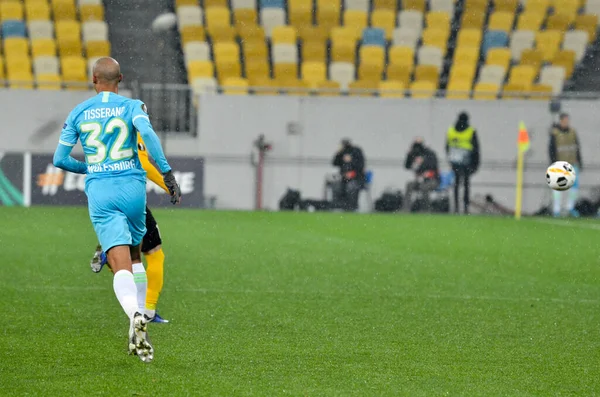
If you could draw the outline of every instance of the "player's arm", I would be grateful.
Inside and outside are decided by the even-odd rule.
[[[160,187],[168,193],[170,193],[164,182],[163,177],[156,167],[151,163],[146,152],[138,151],[141,164],[144,170],[146,171],[147,177],[149,179]]]
[[[133,124],[140,134],[146,145],[148,151],[156,163],[163,176],[163,180],[171,196],[171,202],[174,204],[179,203],[181,194],[180,188],[165,157],[164,153],[161,146],[160,141],[151,124],[146,110],[146,106],[141,102],[137,102],[133,109],[132,118]]]
[[[57,167],[70,172],[81,174],[85,174],[87,170],[87,166],[86,163],[75,159],[70,154],[78,139],[78,133],[73,124],[71,115],[69,115],[66,122],[63,127],[57,148],[53,157],[53,164]]]

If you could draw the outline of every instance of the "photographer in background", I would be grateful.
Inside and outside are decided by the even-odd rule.
[[[364,177],[365,162],[362,150],[358,147],[353,145],[349,139],[342,139],[340,150],[336,153],[332,162],[333,166],[339,167],[341,178],[341,188],[340,197],[342,204],[342,208],[347,211],[356,211],[358,208],[358,198],[360,190],[363,188],[365,176]]]
[[[405,160],[405,168],[414,170],[415,176],[415,180],[407,183],[406,190],[406,208],[409,212],[413,204],[412,197],[415,193],[420,193],[423,200],[425,208],[429,208],[429,196],[430,192],[435,190],[439,185],[440,180],[439,175],[438,161],[435,152],[429,148],[425,146],[422,138],[416,138]]]

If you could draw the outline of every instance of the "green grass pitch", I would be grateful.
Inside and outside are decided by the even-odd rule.
[[[167,254],[165,288],[158,308],[172,324],[151,324],[150,332],[156,351],[155,361],[148,365],[126,354],[127,321],[114,296],[110,273],[92,274],[88,263],[96,242],[85,208],[45,208],[26,209],[0,208],[0,395],[70,396],[297,395],[308,396],[395,395],[418,396],[459,395],[475,396],[600,395],[600,225],[592,221],[548,221],[474,217],[202,212],[186,210],[156,210]]]

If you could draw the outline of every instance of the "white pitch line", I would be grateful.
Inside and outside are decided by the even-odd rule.
[[[173,288],[172,292],[191,292],[207,294],[254,294],[287,295],[322,296],[331,298],[340,297],[358,297],[419,299],[442,300],[471,301],[477,301],[520,302],[529,303],[533,302],[540,303],[577,304],[583,304],[600,305],[600,300],[592,299],[569,299],[555,298],[521,297],[483,296],[463,295],[415,294],[397,293],[373,294],[336,292],[308,291],[266,290],[240,290],[218,289],[194,288]],[[62,291],[93,291],[108,290],[109,287],[92,286],[90,287],[66,286],[29,286],[25,288],[31,290]],[[2,288],[10,288],[10,286],[5,286]]]
[[[600,231],[600,224],[587,223],[575,222],[565,220],[551,219],[534,219],[535,222],[540,223],[559,226],[566,227],[583,229],[596,230]]]

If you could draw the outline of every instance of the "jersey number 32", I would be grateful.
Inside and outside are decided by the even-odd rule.
[[[117,161],[133,157],[133,148],[123,149],[129,135],[129,129],[125,122],[121,119],[117,118],[113,118],[105,125],[104,134],[113,134],[118,128],[118,133],[117,137],[109,151],[105,143],[99,139],[102,132],[102,127],[100,123],[95,122],[85,123],[80,126],[80,130],[84,133],[89,133],[85,145],[96,149],[96,153],[86,155],[87,164],[95,164],[103,162],[106,158],[108,153],[111,160]]]

